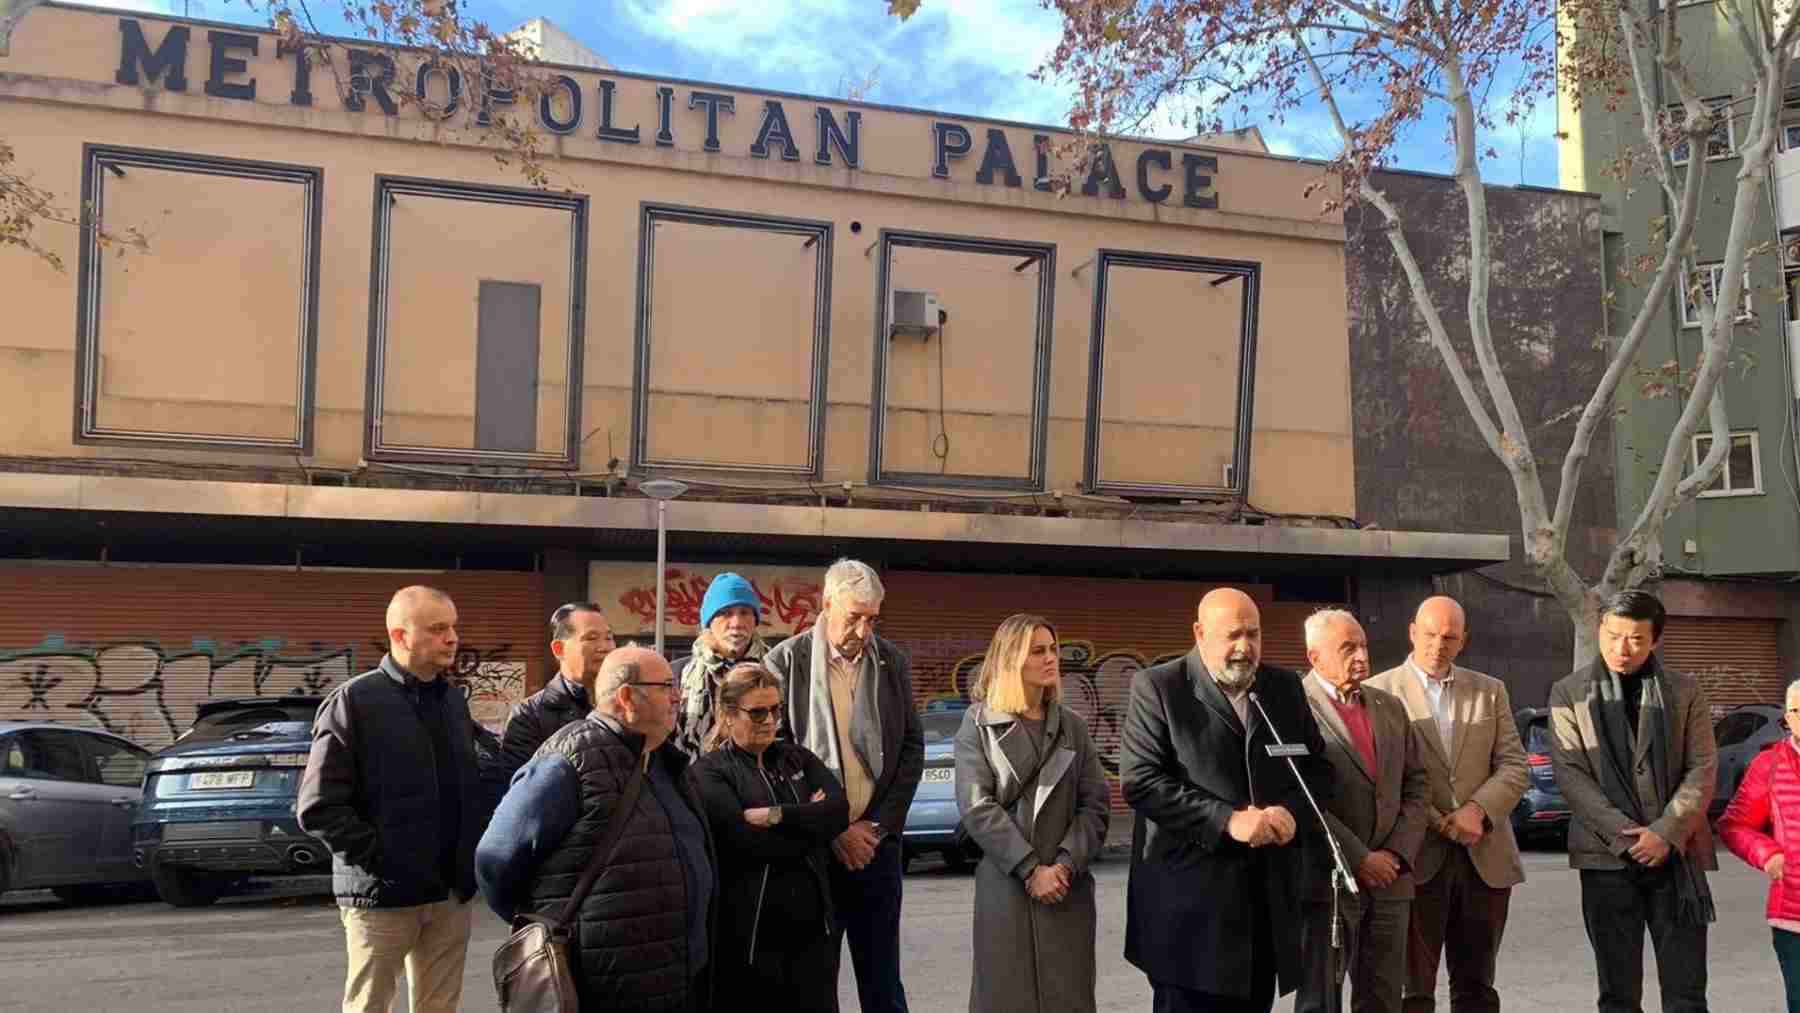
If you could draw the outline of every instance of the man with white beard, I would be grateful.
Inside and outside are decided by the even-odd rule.
[[[1288,762],[1296,765],[1322,806],[1328,803],[1332,785],[1321,734],[1297,673],[1261,664],[1260,609],[1246,593],[1220,587],[1202,597],[1194,627],[1196,646],[1188,655],[1145,670],[1134,678],[1122,740],[1121,779],[1123,796],[1136,812],[1127,903],[1126,958],[1148,975],[1156,1013],[1215,1011],[1268,1013],[1275,995],[1294,991],[1301,977],[1299,888],[1303,880],[1304,850],[1295,842],[1318,832],[1317,821]]]

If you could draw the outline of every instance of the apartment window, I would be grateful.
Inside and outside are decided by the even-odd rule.
[[[640,214],[632,467],[664,466],[817,476],[822,473],[832,254],[832,223],[647,203]]]
[[[870,452],[871,482],[907,485],[940,485],[1036,490],[1044,486],[1049,372],[1055,276],[1055,245],[883,229],[879,241]]]
[[[570,467],[577,463],[582,389],[587,198],[547,191],[484,186],[382,175],[376,179],[365,453],[370,459]]]
[[[319,275],[319,237],[323,174],[319,168],[91,144],[84,147],[83,212],[78,278],[74,440],[84,443],[308,453],[311,447]],[[152,237],[153,251],[118,255],[102,247],[97,221],[114,234],[137,227]]]
[[[1781,123],[1778,135],[1778,147],[1783,151],[1789,151],[1800,149],[1800,123],[1790,123]]]
[[[1722,114],[1718,116],[1718,124],[1709,136],[1706,147],[1706,158],[1710,160],[1732,157],[1736,154],[1735,145],[1735,131],[1730,111],[1731,97],[1725,96],[1705,100],[1707,105]],[[1689,143],[1684,140],[1675,144],[1671,151],[1671,161],[1677,166],[1686,164],[1690,159]],[[1670,108],[1670,113],[1678,123],[1687,115],[1684,109],[1678,105]]]
[[[1692,299],[1694,284],[1703,285],[1708,301],[1716,301],[1723,281],[1723,265],[1719,263],[1703,263],[1695,267],[1689,283],[1682,291],[1682,318],[1684,327],[1699,327],[1701,323],[1699,308]],[[1741,310],[1736,319],[1741,322],[1750,320],[1752,316],[1751,287],[1747,269],[1741,290]]]
[[[1715,480],[1698,494],[1702,497],[1722,497],[1756,495],[1763,493],[1758,435],[1756,431],[1733,431],[1725,462]],[[1696,434],[1692,440],[1692,454],[1691,467],[1697,470],[1700,463],[1711,450],[1713,437],[1709,434]]]
[[[1237,494],[1249,488],[1260,264],[1250,262],[1101,249],[1097,256],[1086,430],[1085,484],[1091,490],[1121,495],[1178,496],[1205,493]]]

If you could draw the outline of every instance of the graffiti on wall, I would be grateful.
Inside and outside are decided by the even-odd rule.
[[[807,568],[723,565],[698,567],[682,565],[668,567],[664,574],[665,633],[673,637],[698,636],[701,605],[708,587],[719,572],[736,572],[749,580],[762,605],[762,635],[772,642],[812,627],[822,607],[821,571]],[[612,615],[615,636],[654,635],[656,604],[655,565],[626,562],[597,562],[590,564],[590,597]]]
[[[1149,656],[1131,649],[1100,650],[1092,641],[1064,640],[1058,645],[1064,703],[1084,720],[1100,753],[1102,765],[1116,785],[1119,772],[1121,740],[1132,678],[1142,669],[1182,656],[1182,651]],[[967,702],[984,655],[974,654],[957,659],[951,670],[952,699]]]
[[[210,698],[325,693],[375,664],[387,646],[374,641],[364,645],[292,644],[275,637],[227,644],[201,637],[182,647],[169,647],[153,640],[134,639],[79,645],[51,636],[32,648],[0,650],[0,720],[49,721],[83,724],[113,732],[153,749],[169,744],[193,723],[199,703]],[[526,663],[514,656],[510,644],[487,649],[463,645],[452,678],[466,690],[475,719],[497,730],[510,705],[524,696]]]

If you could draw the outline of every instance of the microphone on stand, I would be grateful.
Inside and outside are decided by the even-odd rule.
[[[1339,920],[1336,909],[1336,889],[1344,889],[1353,895],[1360,892],[1359,885],[1351,872],[1340,845],[1307,783],[1294,761],[1292,752],[1279,734],[1256,692],[1250,691],[1247,696],[1262,717],[1276,743],[1276,747],[1269,747],[1271,755],[1276,755],[1278,746],[1317,819],[1328,843],[1334,866],[1332,876],[1334,891],[1333,915],[1331,921],[1331,946],[1335,949],[1342,948]],[[1303,744],[1297,748],[1305,750]]]

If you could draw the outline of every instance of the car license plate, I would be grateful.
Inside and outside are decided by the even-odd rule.
[[[223,789],[252,787],[255,781],[255,771],[230,771],[228,772],[198,772],[189,775],[188,789]]]
[[[954,779],[954,767],[936,767],[934,768],[926,768],[923,772],[922,783],[952,783]]]

